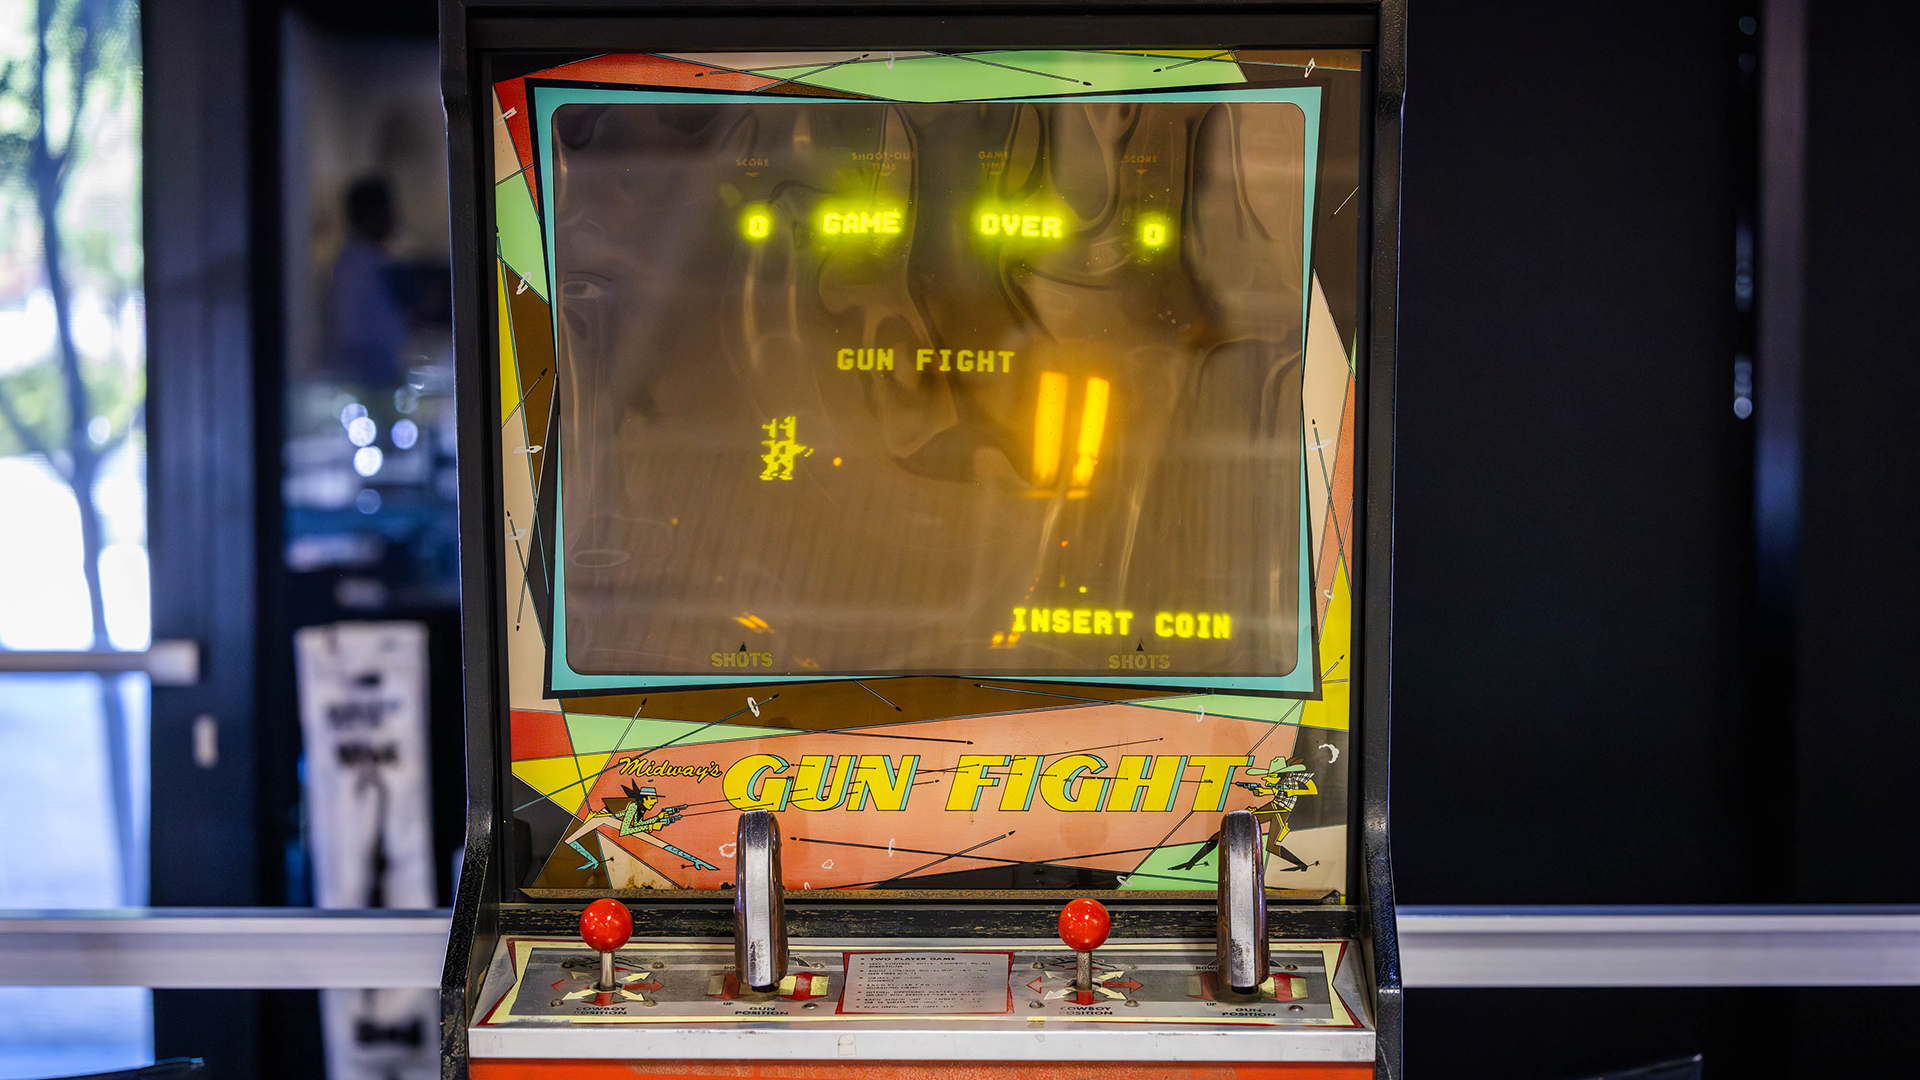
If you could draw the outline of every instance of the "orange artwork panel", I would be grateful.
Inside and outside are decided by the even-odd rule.
[[[1324,531],[1318,560],[1316,593],[1320,616],[1323,622],[1337,572],[1344,568],[1348,546],[1353,533],[1351,516],[1353,501],[1356,386],[1350,380],[1347,391],[1337,451],[1335,456],[1329,501],[1333,527]]]
[[[841,732],[792,734],[618,754],[592,782],[570,840],[592,831],[685,888],[717,889],[731,882],[739,810],[767,808],[780,820],[787,889],[870,888],[921,874],[1020,864],[1060,863],[1129,875],[1153,848],[1207,842],[1225,811],[1256,808],[1271,796],[1232,778],[1257,760],[1264,764],[1291,754],[1300,729],[1267,722],[1102,704],[1072,711],[1077,742],[1062,745],[1062,729],[1025,713],[903,724],[864,730],[856,740]],[[655,818],[637,821],[626,805],[644,789]],[[1168,887],[1193,887],[1170,877]]]
[[[674,1080],[820,1080],[843,1077],[852,1080],[1371,1080],[1375,1072],[1371,1063],[1303,1062],[1299,1063],[1081,1062],[781,1062],[777,1063],[552,1061],[501,1060],[471,1062],[469,1075],[475,1080],[640,1080],[647,1077],[670,1077]]]

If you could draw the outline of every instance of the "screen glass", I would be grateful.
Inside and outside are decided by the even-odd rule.
[[[967,103],[568,103],[553,110],[551,166],[566,665],[583,675],[728,673],[742,643],[757,674],[1286,675],[1299,666],[1305,579],[1301,474],[1310,105],[1317,89],[1295,101]]]

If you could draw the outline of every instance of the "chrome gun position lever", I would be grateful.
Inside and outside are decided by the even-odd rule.
[[[777,822],[766,810],[751,810],[740,817],[737,830],[735,899],[735,969],[741,985],[758,993],[776,990],[788,967],[789,954],[780,859],[780,834]]]
[[[1224,815],[1219,835],[1219,860],[1217,902],[1217,976],[1220,983],[1236,994],[1253,995],[1270,976],[1266,902],[1259,824],[1252,810],[1237,810]]]

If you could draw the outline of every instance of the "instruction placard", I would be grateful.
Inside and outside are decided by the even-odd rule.
[[[1003,1014],[1012,1010],[1010,984],[1011,952],[854,952],[845,954],[846,980],[839,1012],[846,1014]]]

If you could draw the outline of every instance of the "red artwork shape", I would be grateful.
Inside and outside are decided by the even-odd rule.
[[[545,70],[494,84],[501,110],[536,208],[541,200],[532,175],[533,149],[525,78],[677,88],[682,87],[724,91],[753,91],[775,84],[780,80],[644,54],[609,54]]]
[[[511,757],[514,762],[551,757],[570,756],[574,753],[563,714],[516,710],[511,715]]]

